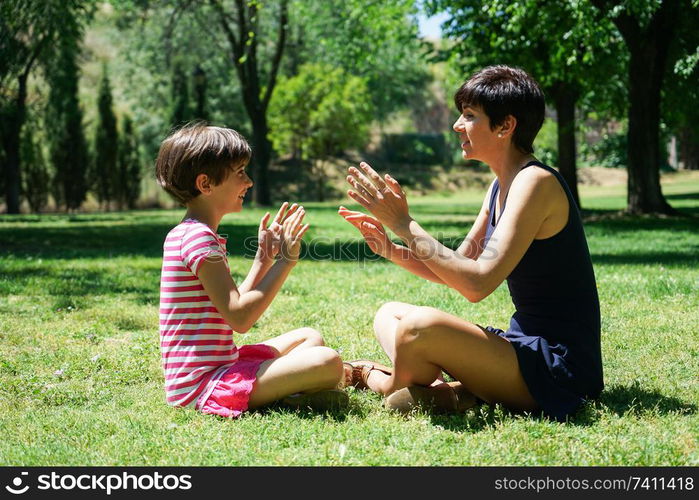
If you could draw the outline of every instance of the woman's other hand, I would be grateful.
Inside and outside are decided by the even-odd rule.
[[[342,206],[338,210],[339,215],[359,230],[372,251],[376,254],[382,257],[390,260],[390,255],[393,247],[393,243],[389,238],[382,224],[375,218],[358,211],[352,211]]]

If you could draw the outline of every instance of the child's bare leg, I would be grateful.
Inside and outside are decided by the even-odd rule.
[[[278,351],[280,356],[284,356],[293,350],[302,350],[310,347],[325,346],[324,341],[320,333],[314,329],[305,327],[290,331],[260,343],[272,347]]]
[[[263,362],[257,373],[257,379],[249,399],[249,407],[253,408],[265,405],[281,399],[289,395],[301,392],[312,392],[327,389],[334,389],[340,381],[344,372],[341,358],[336,351],[324,346],[310,346],[301,350],[292,348],[288,353],[277,358]]]

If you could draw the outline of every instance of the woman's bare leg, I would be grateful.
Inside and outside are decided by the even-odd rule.
[[[443,369],[463,384],[471,393],[485,401],[493,403],[500,402],[514,409],[531,410],[537,407],[522,377],[514,349],[508,341],[470,322],[430,307],[416,307],[400,319],[396,331],[394,372],[390,377],[374,369],[368,379],[369,388],[386,395],[409,385],[430,385]]]
[[[373,325],[376,338],[384,351],[385,351],[391,362],[395,362],[395,357],[396,333],[399,322],[403,316],[418,306],[400,302],[389,302],[382,305],[377,312],[375,316]]]

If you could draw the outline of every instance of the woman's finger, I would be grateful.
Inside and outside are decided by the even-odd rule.
[[[369,165],[365,162],[360,162],[360,167],[362,170],[369,178],[374,184],[379,191],[385,189],[386,185],[378,173]]]
[[[385,174],[385,177],[388,187],[395,193],[402,196],[406,196],[404,191],[398,182],[398,181],[393,178],[388,174]]]
[[[376,190],[370,191],[369,188],[356,177],[348,175],[346,179],[347,181],[355,190],[357,192],[366,199],[371,200],[375,198]]]
[[[360,215],[356,215],[346,216],[345,218],[346,220],[351,221],[356,220],[369,222],[377,225],[381,225],[380,221],[373,217],[365,214],[358,214]]]
[[[362,206],[368,210],[369,208],[370,203],[363,197],[357,193],[353,192],[355,191],[348,190],[347,194],[354,200]]]

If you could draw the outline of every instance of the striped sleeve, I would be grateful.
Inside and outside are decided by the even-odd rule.
[[[197,278],[200,267],[203,262],[212,262],[225,261],[227,257],[225,252],[214,233],[204,224],[195,224],[184,236],[182,240],[181,251],[182,262]]]

